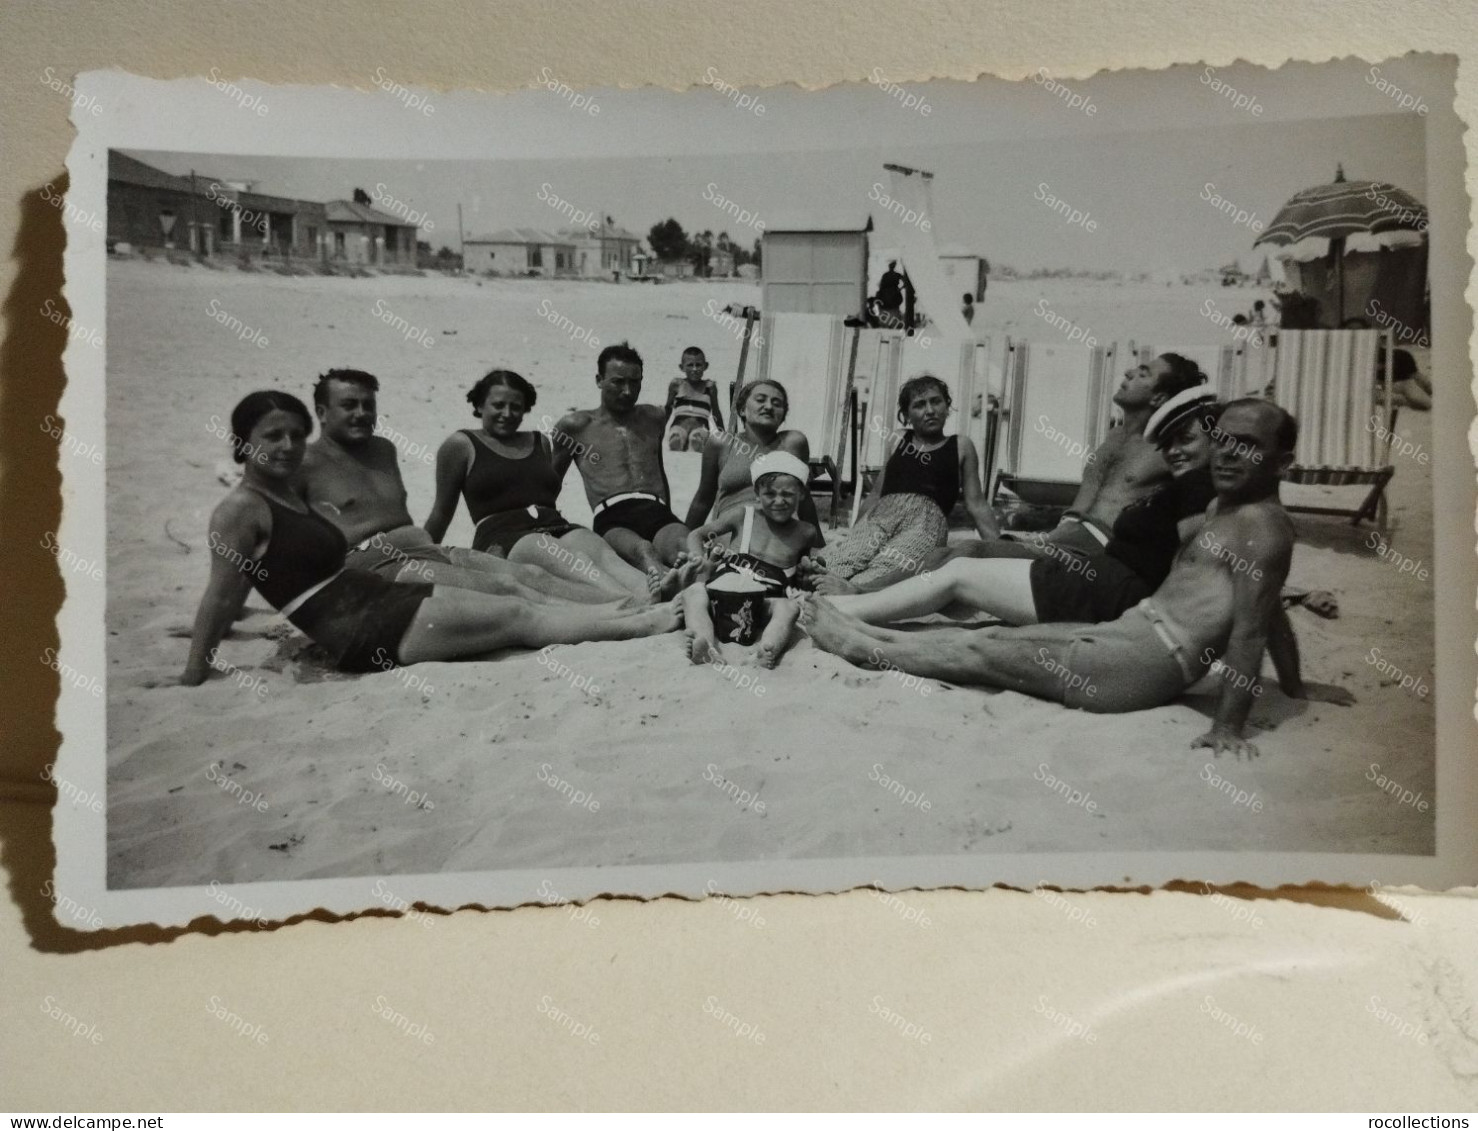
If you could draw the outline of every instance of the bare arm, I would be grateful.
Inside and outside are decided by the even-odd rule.
[[[671,419],[672,414],[676,401],[679,381],[675,379],[669,383],[667,398],[663,410],[663,417],[664,421]]]
[[[1269,516],[1263,515],[1241,519],[1224,560],[1233,573],[1233,622],[1222,661],[1222,683],[1211,730],[1194,741],[1191,746],[1209,746],[1218,754],[1225,750],[1238,755],[1256,756],[1257,748],[1243,738],[1243,729],[1256,696],[1262,693],[1258,678],[1274,615],[1281,610],[1281,588],[1291,560],[1291,541]]]
[[[456,513],[460,495],[470,466],[470,457],[475,455],[468,450],[469,439],[459,432],[447,438],[439,448],[436,460],[436,492],[434,504],[423,526],[434,542],[440,543]]]
[[[1297,639],[1286,611],[1282,606],[1280,594],[1279,605],[1273,615],[1268,628],[1267,651],[1276,671],[1281,691],[1290,698],[1304,698],[1304,686],[1300,669],[1300,660]]]
[[[960,471],[962,483],[964,504],[974,526],[984,540],[1000,539],[1000,529],[986,498],[981,478],[979,457],[971,440],[961,435],[959,445],[961,458]]]
[[[707,518],[717,494],[718,480],[725,444],[723,437],[711,432],[705,441],[701,459],[700,481],[687,511],[685,524],[691,530],[702,524]]]
[[[195,618],[189,655],[180,681],[187,686],[198,686],[208,678],[216,648],[229,630],[251,587],[251,578],[239,569],[236,563],[249,559],[256,547],[269,533],[249,500],[232,495],[218,505],[210,519],[209,544],[212,550],[209,579]]]
[[[737,509],[730,512],[728,516],[720,518],[691,530],[687,537],[687,550],[695,557],[704,557],[706,542],[715,535],[726,534],[737,535],[744,514],[743,510]]]
[[[561,484],[572,462],[578,435],[587,421],[583,413],[571,413],[562,418],[555,426],[551,434],[551,444],[553,451],[553,468],[557,482]]]

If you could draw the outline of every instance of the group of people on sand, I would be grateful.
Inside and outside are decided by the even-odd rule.
[[[666,407],[641,403],[643,358],[624,342],[601,350],[596,369],[598,407],[569,412],[543,432],[522,427],[538,396],[530,381],[508,369],[490,370],[466,394],[479,426],[452,433],[437,452],[435,501],[422,526],[412,521],[394,444],[376,434],[378,379],[363,370],[332,369],[317,380],[310,409],[286,391],[252,392],[231,413],[231,444],[244,475],[210,516],[211,574],[197,613],[183,683],[201,684],[252,587],[348,672],[478,656],[497,649],[646,636],[685,628],[689,659],[706,663],[732,643],[757,644],[756,662],[773,666],[799,630],[844,660],[972,685],[1007,688],[1092,711],[1133,711],[1167,703],[1214,669],[1222,676],[1214,723],[1195,743],[1241,753],[1264,650],[1270,652],[1285,695],[1350,701],[1339,689],[1304,684],[1281,592],[1292,554],[1293,527],[1278,502],[1278,479],[1291,462],[1298,425],[1286,411],[1260,398],[1218,404],[1194,363],[1170,353],[1129,371],[1115,395],[1124,419],[1093,455],[1074,506],[1052,532],[1004,534],[984,496],[979,455],[968,437],[943,434],[953,405],[947,384],[925,374],[903,384],[887,459],[860,520],[827,547],[811,497],[808,437],[785,426],[789,397],[778,381],[756,380],[738,391],[731,431],[723,428],[701,349],[685,350]],[[693,437],[673,403],[683,395],[708,403],[699,486],[684,518],[673,513],[662,449]],[[901,632],[882,626],[942,610],[986,613],[1001,624]],[[594,516],[590,530],[566,521],[556,504],[570,465],[578,469]],[[475,526],[470,549],[441,546],[461,498]],[[947,516],[961,500],[979,538],[949,545]]]

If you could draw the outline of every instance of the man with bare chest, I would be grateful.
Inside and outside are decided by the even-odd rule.
[[[1123,421],[1086,459],[1082,482],[1072,505],[1052,532],[1020,540],[996,531],[996,538],[964,542],[942,548],[924,562],[924,569],[933,568],[954,557],[1034,557],[1065,552],[1084,557],[1102,553],[1111,536],[1113,525],[1124,507],[1147,496],[1171,481],[1170,469],[1158,448],[1144,437],[1144,428],[1157,408],[1175,394],[1204,383],[1205,376],[1194,362],[1175,354],[1165,354],[1127,371],[1112,400],[1123,411]]]
[[[555,474],[562,480],[572,462],[579,470],[593,514],[592,528],[625,560],[649,575],[662,577],[662,592],[675,591],[684,582],[674,570],[690,565],[686,548],[688,529],[670,510],[670,492],[662,462],[665,419],[662,407],[638,403],[644,367],[639,353],[624,342],[605,347],[598,356],[596,381],[601,399],[597,409],[572,411],[560,420],[553,431]]]
[[[323,433],[308,445],[302,465],[300,486],[306,502],[340,528],[350,548],[344,567],[378,573],[392,580],[428,582],[545,602],[554,599],[594,602],[610,601],[610,594],[578,581],[560,578],[535,566],[510,563],[478,551],[438,546],[426,531],[412,522],[394,443],[376,433],[378,379],[365,371],[335,368],[318,379],[313,395],[315,412]]]

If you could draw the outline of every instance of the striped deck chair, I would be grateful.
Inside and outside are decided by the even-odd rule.
[[[840,317],[822,314],[780,313],[762,315],[758,329],[760,337],[755,367],[746,376],[746,383],[764,379],[779,381],[787,391],[789,403],[785,427],[805,433],[811,450],[811,487],[839,492],[848,433],[851,389],[848,377],[855,350],[860,352],[856,329],[846,327]],[[742,426],[736,414],[731,414],[730,429],[737,432]]]
[[[1370,488],[1355,508],[1323,505],[1284,504],[1289,511],[1350,517],[1352,526],[1371,518],[1383,530],[1388,522],[1385,489],[1395,471],[1390,452],[1395,423],[1391,378],[1394,343],[1390,330],[1279,330],[1272,348],[1272,400],[1295,416],[1300,426],[1294,464],[1284,477],[1288,484]]]
[[[1004,374],[1004,404],[998,409],[1001,462],[994,486],[987,485],[987,498],[994,504],[1002,489],[1029,504],[1067,508],[1080,487],[1085,457],[1069,448],[1074,443],[1091,453],[1107,435],[1114,391],[1116,343],[1091,348],[1080,344],[1034,343],[1008,338]]]

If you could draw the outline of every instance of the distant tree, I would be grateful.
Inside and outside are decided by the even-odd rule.
[[[689,253],[697,274],[706,277],[710,272],[710,262],[713,249],[713,234],[711,230],[704,230],[693,237],[690,242]]]
[[[353,202],[359,204],[368,205],[372,205],[372,199],[370,195],[361,188],[356,187],[353,191]]]
[[[673,261],[682,259],[688,251],[688,238],[680,224],[673,217],[655,225],[650,229],[647,239],[654,255],[661,261]]]
[[[431,247],[430,242],[418,240],[416,242],[416,247],[418,254],[424,254],[429,255],[431,251]]]

